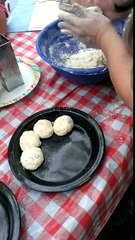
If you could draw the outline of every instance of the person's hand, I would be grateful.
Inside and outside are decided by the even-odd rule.
[[[72,4],[76,2],[77,3],[80,5],[85,6],[83,7],[99,6],[102,10],[104,15],[110,19],[111,20],[115,20],[121,18],[126,18],[129,13],[129,11],[124,12],[120,13],[117,13],[114,8],[114,3],[119,3],[119,0],[69,0],[69,3]]]
[[[66,32],[66,31],[72,35],[77,39],[82,42],[88,46],[92,47],[96,47],[100,48],[100,46],[101,40],[104,35],[105,32],[108,31],[108,28],[112,27],[111,21],[106,17],[103,14],[92,11],[88,8],[83,7],[78,4],[75,3],[71,5],[73,6],[64,5],[60,5],[60,9],[63,10],[60,14],[59,12],[59,18],[63,21],[59,22],[58,26]]]

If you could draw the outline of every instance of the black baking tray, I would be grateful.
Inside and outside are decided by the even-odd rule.
[[[0,182],[0,240],[17,240],[19,239],[20,231],[20,213],[19,206],[14,195],[10,189],[2,182]]]
[[[37,112],[23,121],[20,125],[16,130],[11,138],[9,145],[8,152],[8,156],[9,162],[11,169],[18,180],[22,182],[27,187],[34,190],[44,192],[58,192],[67,191],[75,188],[83,184],[89,180],[101,162],[103,158],[105,150],[105,144],[103,132],[98,124],[91,116],[84,112],[77,109],[65,107],[60,107],[58,108],[52,108],[44,110]],[[53,122],[58,117],[64,115],[68,115],[72,118],[74,122],[74,126],[72,131],[66,135],[61,137],[55,134],[51,137],[47,139],[41,139],[41,149],[43,153],[45,160],[43,164],[35,171],[29,171],[23,168],[20,162],[20,158],[22,151],[19,145],[19,141],[20,137],[24,131],[29,130],[33,130],[33,125],[40,119],[47,119]]]

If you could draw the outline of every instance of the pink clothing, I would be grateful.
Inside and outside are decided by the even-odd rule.
[[[0,3],[0,9],[2,9],[5,13],[6,17],[8,17],[8,15],[9,15],[7,10],[5,6],[4,5]]]

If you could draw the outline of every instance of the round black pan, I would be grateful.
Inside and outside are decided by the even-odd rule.
[[[75,188],[81,185],[90,179],[91,176],[97,168],[103,158],[104,153],[105,149],[105,145],[104,136],[101,129],[96,121],[90,116],[82,111],[76,109],[64,107],[54,108],[44,110],[36,113],[29,117],[23,122],[20,125],[16,130],[11,138],[8,151],[9,163],[12,170],[17,179],[21,181],[24,185],[31,189],[43,192],[58,192],[67,191]],[[33,130],[33,125],[40,119],[47,119],[52,122],[61,115],[67,115],[71,116],[74,122],[74,126],[72,131],[66,135],[61,137],[55,134],[51,137],[47,139],[42,140],[41,149],[42,149],[45,161],[37,170],[33,171],[29,171],[23,168],[20,162],[20,157],[22,152],[19,145],[19,140],[22,133],[27,130]]]
[[[2,182],[0,182],[0,240],[18,240],[20,232],[20,213],[18,204],[15,197],[10,189]]]

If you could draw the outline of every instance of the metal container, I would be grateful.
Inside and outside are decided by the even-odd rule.
[[[13,49],[10,42],[7,38],[0,34],[0,81],[4,88],[9,92],[10,92],[16,88],[24,83],[19,67],[17,63]]]

